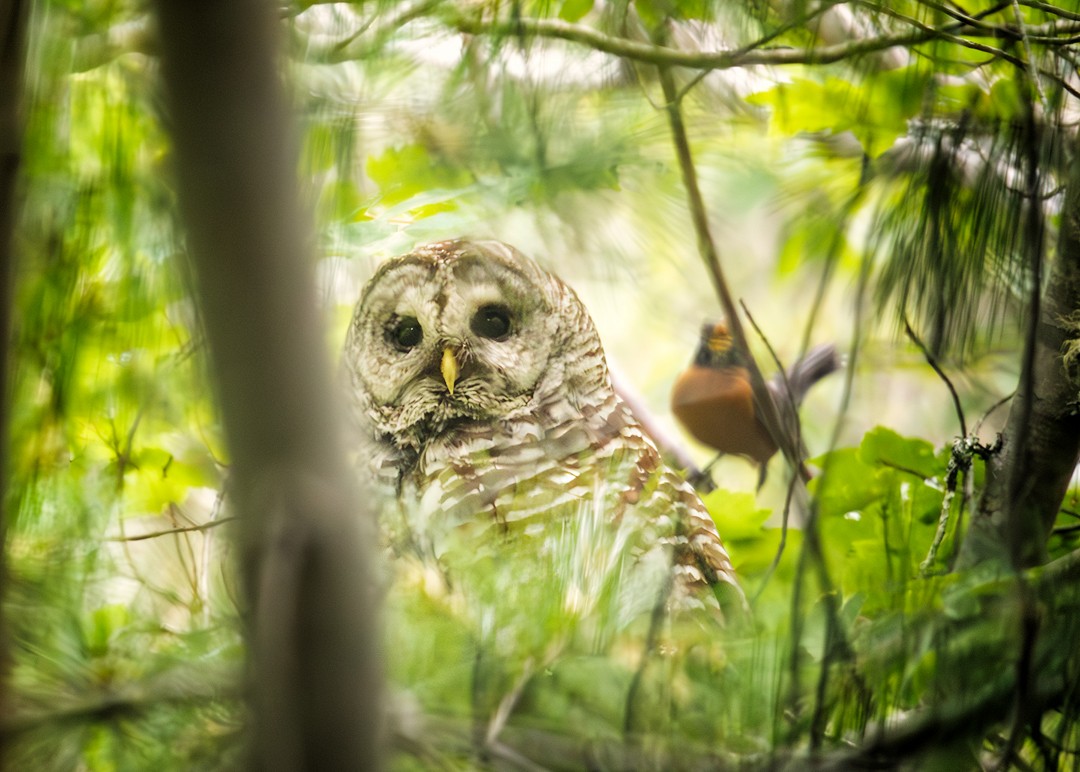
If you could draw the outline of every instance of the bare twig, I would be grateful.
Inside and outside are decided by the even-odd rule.
[[[769,566],[764,572],[756,592],[750,600],[750,606],[754,605],[765,589],[779,565],[786,547],[794,492],[799,482],[797,475],[791,475],[788,483],[784,507],[782,513],[780,538],[775,555]]]
[[[787,405],[777,405],[781,422],[782,431],[791,438],[794,445],[799,449],[797,473],[805,480],[809,480],[809,474],[803,464],[801,422],[799,418],[798,406],[787,375],[787,371],[770,342],[753,317],[744,301],[740,299],[739,303],[749,322],[765,346],[777,369],[777,375],[783,385],[782,391],[787,400]]]
[[[776,405],[750,349],[711,234],[685,127],[683,122],[674,79],[669,68],[659,67],[658,71],[665,98],[675,149],[687,194],[691,216],[697,236],[699,251],[717,291],[736,345],[744,357],[749,374],[758,415],[792,466],[795,482],[794,493],[796,504],[808,513],[792,604],[793,643],[791,653],[792,699],[797,700],[797,679],[801,660],[800,621],[800,590],[807,560],[813,561],[821,588],[826,617],[828,649],[824,654],[817,693],[822,694],[834,656],[849,657],[851,651],[840,623],[837,597],[827,570],[816,519],[816,507],[810,506],[805,485],[801,480],[802,454],[799,444],[783,424]],[[823,703],[819,700],[815,705],[815,718],[820,720]],[[815,727],[822,722],[816,719]]]
[[[796,487],[808,478],[804,465],[801,465],[789,479],[781,523],[781,535],[776,554],[764,575],[758,590],[754,597],[755,601],[767,584],[780,562],[786,545],[791,510]],[[740,298],[740,304],[750,323],[766,347],[784,383],[784,392],[788,397],[791,409],[794,415],[794,429],[797,442],[801,445],[801,423],[784,367],[770,343],[756,322],[745,303]]]
[[[1058,5],[1040,2],[1037,0],[1019,0],[1019,5],[1029,7],[1062,18],[1076,21],[1080,21],[1080,13],[1068,10]]]
[[[984,422],[988,419],[991,414],[1004,405],[1014,397],[1016,392],[1014,391],[1006,395],[998,400],[987,409],[973,428],[973,433],[978,434]]]
[[[357,58],[378,46],[380,40],[409,23],[435,10],[445,0],[422,0],[408,7],[380,25],[373,33],[374,41],[368,45],[362,51],[350,50],[350,46],[367,33],[375,22],[385,18],[382,13],[374,9],[370,17],[356,30],[330,47],[327,53],[331,60],[338,61],[348,58]]]
[[[104,541],[115,542],[131,542],[147,540],[176,534],[205,531],[238,519],[233,516],[218,519],[195,525],[179,527],[130,536],[108,537]]]
[[[936,359],[913,329],[905,313],[903,319],[906,334],[909,338],[920,350],[929,365],[946,385],[952,398],[960,426],[960,437],[967,437],[968,435],[965,417],[960,398],[952,382],[940,366]]]
[[[661,66],[658,71],[665,98],[672,135],[701,255],[717,292],[735,342],[746,363],[759,416],[793,468],[794,477],[798,478],[803,465],[801,449],[797,440],[781,420],[779,412],[750,349],[711,234],[685,127],[682,119],[678,92],[669,68]],[[813,560],[821,586],[827,621],[827,647],[819,676],[818,695],[823,695],[833,655],[849,656],[851,651],[839,621],[837,601],[825,563],[816,522],[816,509],[810,505],[804,538],[804,548],[800,556],[792,603],[791,699],[796,701],[798,693],[797,683],[801,657],[800,624],[800,587],[808,558]],[[808,499],[805,486],[797,483],[794,489],[797,503],[804,506]],[[815,704],[814,727],[822,727],[823,701],[818,699]],[[820,738],[819,732],[810,741],[815,744]]]
[[[512,687],[506,692],[491,716],[484,739],[486,748],[490,748],[498,743],[498,737],[506,726],[527,685],[537,670],[530,659],[524,663],[522,670]]]
[[[800,642],[802,621],[799,616],[802,580],[805,575],[805,556],[808,550],[814,550],[819,558],[818,566],[826,598],[825,608],[831,625],[838,621],[838,612],[835,593],[831,592],[832,586],[826,570],[818,536],[818,509],[815,500],[811,500],[804,529],[806,537],[797,567],[791,603],[792,615],[792,642],[789,669],[791,682],[789,692],[790,708],[797,709],[799,671],[802,654]],[[851,341],[840,409],[829,445],[830,453],[826,454],[821,477],[823,487],[828,484],[830,467],[832,462],[831,450],[837,447],[842,427],[842,417],[849,407],[854,385],[854,365],[861,342],[856,334]],[[854,329],[861,330],[864,311],[864,300],[871,272],[869,259],[863,259],[856,291],[856,307]],[[846,645],[843,650],[850,652]],[[836,630],[842,629],[836,624]]]

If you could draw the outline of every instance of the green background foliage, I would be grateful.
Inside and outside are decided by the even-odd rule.
[[[753,763],[815,747],[844,752],[877,724],[953,695],[973,703],[1006,683],[1008,666],[1024,657],[1022,590],[994,576],[949,574],[965,515],[964,485],[983,485],[983,461],[962,476],[936,560],[923,567],[938,528],[956,423],[948,393],[915,348],[893,335],[901,307],[939,353],[966,356],[947,361],[969,414],[978,416],[1013,388],[1030,278],[1021,262],[1016,193],[1001,185],[1002,170],[963,167],[988,152],[1015,168],[1025,149],[1012,129],[1029,105],[1026,83],[1008,60],[939,39],[911,46],[907,64],[888,69],[872,54],[828,65],[758,66],[679,76],[699,175],[730,280],[786,363],[810,340],[831,340],[859,355],[809,398],[802,428],[817,471],[809,508],[785,511],[786,481],[777,460],[768,486],[754,495],[755,472],[743,459],[723,459],[707,502],[753,605],[753,622],[725,630],[696,617],[663,630],[663,661],[645,672],[640,708],[646,759]],[[43,0],[32,14],[13,352],[9,564],[5,611],[12,637],[14,768],[95,770],[233,768],[243,740],[241,602],[229,546],[228,460],[177,217],[167,116],[162,111],[151,21],[142,3]],[[513,242],[577,287],[598,321],[609,357],[668,427],[667,390],[692,352],[700,320],[719,313],[690,226],[657,83],[649,66],[526,35],[462,35],[454,29],[464,5],[383,3],[290,5],[283,9],[284,75],[298,115],[299,185],[313,217],[328,347],[336,351],[360,286],[380,260],[426,241],[468,234]],[[470,566],[480,597],[467,597],[411,564],[393,565],[383,621],[401,768],[481,767],[469,744],[474,722],[503,721],[562,738],[619,745],[641,654],[640,630],[598,632],[587,646],[564,632],[579,626],[563,585],[519,560]],[[786,19],[756,4],[642,3],[609,7],[568,0],[514,6],[513,14],[618,29],[618,20],[717,22],[727,49],[775,33],[771,46],[813,46],[812,13],[796,3]],[[1040,721],[1052,749],[1078,747],[1076,695],[1070,690]],[[1076,672],[1073,629],[1061,624],[1031,655],[1065,677]],[[1052,559],[1070,555],[1080,538],[1074,486],[1048,543]],[[968,766],[993,745],[961,738],[925,749],[939,764]],[[944,24],[928,3],[892,3],[868,36],[906,17]],[[1034,577],[1044,616],[1077,618],[1075,589],[1048,599]],[[1042,149],[1047,189],[1061,185],[1062,151]],[[1017,752],[1033,764],[1061,756],[1030,737]],[[1024,3],[1026,23],[1043,26],[1057,17]],[[1076,101],[1049,82],[1048,111]],[[987,419],[980,438],[991,445],[1003,411]],[[583,532],[567,536],[569,552],[595,543]],[[813,560],[804,528],[813,525],[822,559]]]

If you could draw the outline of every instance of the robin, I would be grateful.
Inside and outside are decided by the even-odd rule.
[[[705,323],[693,362],[676,380],[671,395],[672,410],[678,421],[695,439],[723,454],[741,454],[760,465],[759,489],[765,480],[767,463],[779,447],[759,417],[745,361],[725,323]],[[790,368],[785,378],[778,374],[766,383],[777,407],[784,426],[793,425],[794,414],[812,384],[841,367],[841,361],[833,344],[823,344],[813,348]]]

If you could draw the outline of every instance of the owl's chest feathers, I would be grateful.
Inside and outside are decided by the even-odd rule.
[[[448,426],[403,458],[398,470],[399,496],[404,502],[413,500],[467,517],[485,512],[499,518],[526,518],[564,502],[590,498],[602,481],[596,477],[614,474],[633,484],[632,471],[642,459],[633,437],[640,437],[640,430],[623,404],[613,396],[593,404],[571,404],[562,399],[504,421],[474,422],[464,421]],[[612,468],[612,456],[619,459]]]

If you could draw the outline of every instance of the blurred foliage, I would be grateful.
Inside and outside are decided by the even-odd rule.
[[[1021,235],[1031,222],[1020,192],[1033,183],[1052,226],[1059,217],[1066,131],[1075,109],[1074,12],[1025,2],[962,11],[927,2],[849,5],[640,1],[476,4],[382,2],[285,5],[288,77],[299,116],[300,184],[315,217],[323,298],[337,340],[359,287],[378,260],[424,241],[469,233],[513,241],[566,277],[620,297],[616,313],[596,313],[612,353],[624,353],[656,406],[692,347],[697,324],[716,307],[698,262],[655,80],[646,64],[616,59],[571,43],[507,32],[495,22],[525,18],[559,20],[637,39],[668,18],[682,50],[789,50],[938,27],[950,34],[819,63],[734,67],[702,77],[679,70],[700,175],[739,295],[766,311],[786,354],[797,350],[799,319],[816,320],[823,333],[863,342],[883,324],[877,317],[814,314],[819,273],[857,287],[862,269],[871,270],[879,310],[907,312],[935,350],[983,353],[991,343],[1012,359],[1037,260]],[[514,765],[515,755],[478,757],[472,738],[513,739],[515,751],[573,768],[587,748],[599,766],[675,768],[702,763],[761,765],[797,754],[887,748],[885,725],[913,731],[908,751],[930,768],[972,768],[985,752],[1046,769],[1077,764],[1077,582],[1035,572],[1026,581],[948,574],[983,462],[959,482],[934,560],[926,562],[946,497],[950,428],[919,401],[941,387],[931,379],[894,404],[925,438],[901,436],[883,402],[870,399],[852,442],[818,456],[808,511],[726,486],[706,498],[753,604],[753,623],[726,629],[691,613],[653,630],[638,617],[617,631],[600,624],[617,573],[603,568],[587,614],[568,600],[566,576],[545,577],[518,556],[478,561],[452,585],[407,559],[391,565],[385,624],[401,769]],[[4,727],[15,741],[14,769],[233,769],[243,735],[238,591],[229,558],[225,452],[176,219],[167,118],[160,111],[152,25],[142,2],[39,0],[32,19],[14,362],[7,615],[14,645],[13,710]],[[969,732],[983,715],[1006,717],[1017,671],[1042,701],[1025,734],[1004,725],[983,740]],[[1080,493],[1072,491],[1049,542],[1052,558],[1067,561],[1080,540]],[[1011,387],[990,379],[964,393],[969,409],[982,409]],[[586,528],[558,547],[566,559],[596,546]],[[833,408],[806,418],[811,441],[831,432]],[[464,35],[454,27],[462,13],[491,23],[490,34]],[[1017,40],[1015,10],[1034,31],[1025,47]],[[1015,63],[1030,56],[1040,77],[1032,80]],[[920,726],[954,727],[950,743]],[[637,711],[631,743],[623,735],[630,709]],[[857,370],[856,391],[876,373]]]

